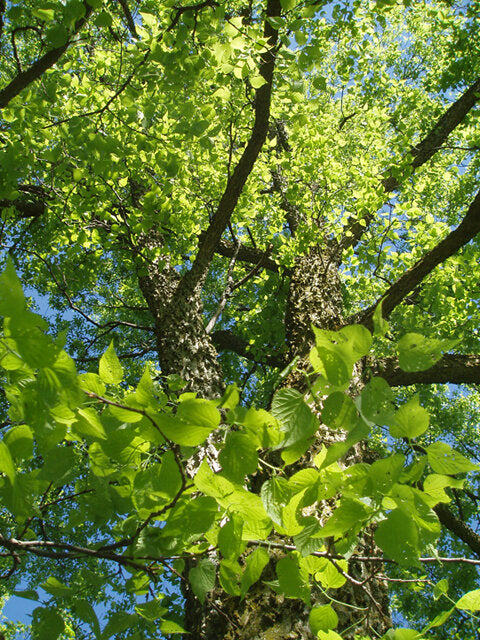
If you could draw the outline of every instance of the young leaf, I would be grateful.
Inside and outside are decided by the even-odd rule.
[[[461,610],[476,611],[480,611],[480,589],[476,589],[465,594],[459,599],[455,605],[456,608]]]
[[[99,373],[101,380],[107,384],[119,384],[123,378],[123,369],[116,355],[112,341],[106,351],[99,360]]]
[[[392,437],[401,438],[414,438],[424,433],[427,429],[429,425],[429,414],[419,403],[419,396],[417,394],[398,409],[390,421],[389,426],[390,433]]]

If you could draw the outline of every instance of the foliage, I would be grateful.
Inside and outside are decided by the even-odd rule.
[[[192,631],[184,602],[199,612],[240,610],[262,592],[276,594],[276,603],[298,601],[316,638],[378,637],[390,640],[453,637],[458,623],[464,638],[475,637],[479,596],[478,474],[480,357],[478,267],[480,221],[478,103],[480,97],[479,2],[342,1],[333,3],[286,0],[177,3],[172,0],[29,0],[0,2],[0,176],[2,271],[0,279],[1,350],[0,533],[2,592],[38,602],[29,631],[4,623],[4,636],[30,632],[32,638],[155,638]],[[390,630],[388,607],[376,599],[373,585],[386,592],[400,622]],[[362,594],[362,604],[352,604],[345,595],[349,588]],[[375,608],[383,619],[381,632],[368,619]]]

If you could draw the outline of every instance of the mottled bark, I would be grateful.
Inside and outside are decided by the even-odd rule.
[[[154,319],[156,343],[162,374],[178,374],[186,381],[188,390],[196,391],[201,397],[220,397],[224,388],[220,364],[217,359],[218,355],[211,339],[205,330],[202,302],[198,293],[194,293],[190,298],[183,299],[175,294],[180,278],[176,270],[169,264],[168,259],[163,257],[145,263],[147,273],[139,277],[139,285]],[[150,250],[154,246],[161,249],[161,240],[152,236],[146,244],[150,244]]]

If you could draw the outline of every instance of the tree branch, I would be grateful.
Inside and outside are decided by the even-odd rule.
[[[397,358],[393,357],[377,359],[372,365],[372,373],[382,377],[392,386],[406,386],[416,384],[433,384],[437,383],[466,384],[480,384],[480,355],[473,355],[445,354],[437,363],[427,370],[416,372],[406,372],[400,369]]]
[[[412,172],[424,164],[439,150],[450,134],[463,120],[480,98],[480,77],[463,93],[461,97],[448,108],[437,121],[429,132],[420,143],[411,147],[409,154],[413,157],[410,165]],[[342,250],[349,248],[357,243],[374,218],[374,212],[362,219],[363,225],[357,219],[350,219],[348,224],[344,230],[344,236],[341,245]],[[386,194],[396,190],[400,185],[398,178],[393,175],[394,171],[392,167],[386,172],[382,183]],[[345,235],[348,230],[349,236]]]
[[[128,28],[132,36],[137,40],[138,36],[134,20],[129,8],[126,0],[118,0],[119,4],[120,4],[124,14]]]
[[[372,318],[376,307],[382,299],[382,316],[388,318],[391,313],[402,301],[433,269],[455,253],[466,244],[480,232],[480,190],[469,208],[463,220],[457,228],[449,234],[410,268],[385,292],[383,296],[367,309],[356,316],[356,321],[371,330],[373,326]]]
[[[270,252],[268,248],[266,251],[242,244],[238,250],[237,261],[242,262],[246,262],[253,265],[260,265],[260,267],[278,273],[279,268],[276,262],[269,257]],[[236,249],[236,243],[221,239],[218,243],[215,249],[215,253],[227,257],[231,258],[234,256]],[[201,243],[206,232],[202,232],[199,236]]]
[[[440,522],[455,535],[469,546],[472,551],[480,557],[480,536],[462,520],[454,516],[454,515],[446,504],[440,503],[433,508]]]
[[[11,80],[9,84],[0,91],[0,109],[4,108],[9,102],[31,83],[40,78],[43,73],[57,62],[66,51],[71,43],[70,37],[65,44],[61,46],[53,48],[48,51],[25,70],[19,73]],[[72,31],[71,36],[77,34],[87,21],[94,8],[88,4],[85,0],[83,6],[85,10],[85,15],[76,22]]]
[[[278,30],[271,25],[267,18],[280,16],[281,6],[279,0],[267,0],[264,35],[268,42],[268,48],[261,55],[259,70],[260,75],[264,78],[265,84],[256,90],[255,101],[255,117],[252,133],[243,153],[228,181],[215,213],[199,247],[197,255],[190,270],[183,277],[178,286],[177,292],[174,298],[188,299],[192,297],[194,290],[203,283],[207,273],[212,259],[224,231],[236,206],[245,184],[252,170],[265,141],[267,136],[270,114],[270,105],[278,35]]]
[[[287,365],[285,359],[280,355],[270,354],[266,354],[259,357],[251,352],[250,346],[247,341],[227,330],[217,330],[210,335],[217,350],[226,350],[231,351],[249,360],[259,363],[278,368],[283,368]]]

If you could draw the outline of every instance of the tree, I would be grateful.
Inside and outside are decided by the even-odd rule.
[[[390,638],[451,637],[460,617],[463,638],[477,637],[471,612],[480,610],[478,515],[478,435],[480,366],[478,301],[480,209],[477,108],[480,92],[477,2],[307,2],[268,0],[262,3],[208,0],[188,5],[152,0],[36,2],[0,2],[1,67],[0,110],[2,239],[5,265],[0,281],[0,314],[4,317],[1,363],[4,388],[0,457],[2,510],[1,557],[6,591],[41,601],[33,614],[32,637],[156,638],[187,631],[190,638]],[[416,629],[393,629],[391,606]],[[107,623],[99,623],[95,605],[108,602]]]

